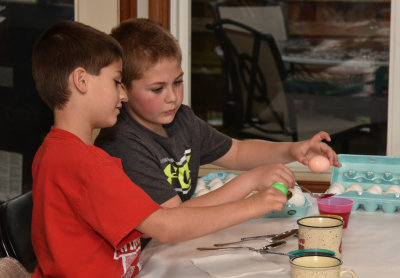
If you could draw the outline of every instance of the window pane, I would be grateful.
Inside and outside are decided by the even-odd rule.
[[[328,131],[334,139],[332,146],[338,153],[367,154],[384,155],[386,151],[390,14],[390,0],[348,1],[308,0],[258,1],[225,1],[231,5],[218,7],[221,18],[230,18],[272,35],[274,42],[278,49],[278,57],[274,58],[278,65],[282,63],[285,71],[279,85],[274,84],[274,92],[262,93],[263,88],[270,88],[270,84],[278,82],[277,78],[271,80],[271,74],[265,74],[277,65],[263,55],[263,49],[258,53],[259,61],[256,81],[251,82],[251,74],[244,72],[245,58],[238,56],[236,63],[227,64],[225,59],[231,59],[216,32],[206,27],[206,23],[216,18],[209,5],[209,1],[192,0],[192,106],[197,114],[219,129],[237,138],[264,138],[278,140],[303,140],[320,130]],[[277,131],[282,126],[285,134],[270,134],[271,128],[267,132],[261,131],[265,127],[270,127],[275,120],[278,124],[272,130]],[[232,81],[232,69],[237,65],[236,76]],[[230,43],[238,52],[239,46],[231,39]],[[244,93],[246,85],[254,90]],[[247,97],[253,94],[252,101]],[[250,57],[254,54],[247,50]],[[275,117],[273,111],[277,112]]]

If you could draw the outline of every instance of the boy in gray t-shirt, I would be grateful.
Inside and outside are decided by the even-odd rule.
[[[123,72],[122,82],[127,87],[128,101],[122,110],[116,126],[101,131],[96,141],[96,145],[100,146],[112,155],[121,158],[124,170],[135,184],[141,187],[158,203],[164,207],[176,207],[184,202],[185,206],[207,206],[242,199],[252,192],[262,190],[269,187],[276,182],[280,182],[291,188],[295,182],[294,174],[283,164],[297,160],[306,165],[311,157],[319,154],[328,158],[331,165],[339,166],[336,153],[321,140],[331,141],[327,132],[320,132],[310,139],[302,142],[272,142],[260,140],[235,140],[219,132],[197,117],[189,107],[182,105],[183,97],[183,73],[181,67],[181,53],[178,43],[168,31],[158,24],[148,19],[132,19],[122,23],[112,30],[111,34],[121,45],[124,51]],[[217,190],[203,196],[191,199],[196,186],[199,166],[210,163],[232,170],[246,170],[247,172],[232,180]],[[259,186],[254,180],[258,176],[259,171],[263,171],[264,178]]]

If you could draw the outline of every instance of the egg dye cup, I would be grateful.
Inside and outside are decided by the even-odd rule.
[[[328,198],[321,198],[317,199],[318,208],[321,215],[322,214],[326,214],[337,215],[343,218],[344,224],[343,229],[346,229],[349,221],[349,219],[354,201],[350,199],[337,197],[330,197]]]

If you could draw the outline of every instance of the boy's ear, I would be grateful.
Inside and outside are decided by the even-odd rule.
[[[72,73],[73,82],[76,88],[82,93],[86,93],[88,84],[87,82],[88,80],[88,75],[87,71],[83,68],[81,67],[77,67]]]

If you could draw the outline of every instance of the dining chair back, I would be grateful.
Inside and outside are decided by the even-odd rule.
[[[30,191],[26,193],[6,201],[0,205],[0,232],[3,251],[6,256],[16,258],[29,272],[33,272],[37,262],[31,240],[31,227],[33,203],[32,200],[32,192]]]

